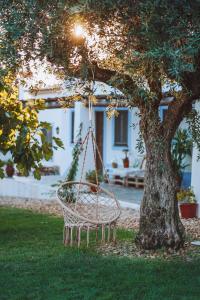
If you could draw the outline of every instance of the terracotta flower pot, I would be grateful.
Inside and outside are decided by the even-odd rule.
[[[118,166],[119,165],[115,162],[112,162],[112,168],[117,168]]]
[[[180,204],[181,217],[186,219],[190,218],[194,218],[197,217],[197,210],[198,204],[196,203],[182,203],[184,204]]]
[[[12,176],[13,178],[14,172],[15,171],[13,166],[11,165],[7,165],[5,171],[6,169],[6,172],[7,176],[11,178]]]
[[[97,193],[98,190],[96,186],[90,186],[90,191],[94,193]]]

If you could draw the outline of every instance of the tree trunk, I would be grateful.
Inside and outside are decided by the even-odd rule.
[[[147,123],[143,129],[143,135],[146,147],[146,161],[145,184],[144,195],[140,210],[140,223],[139,232],[136,238],[136,242],[138,246],[144,249],[155,249],[163,247],[177,249],[183,246],[185,233],[184,232],[184,228],[179,217],[177,198],[176,197],[178,186],[177,174],[173,168],[171,158],[171,141],[165,141],[163,133],[159,128],[159,125],[154,124],[151,128],[147,127]]]

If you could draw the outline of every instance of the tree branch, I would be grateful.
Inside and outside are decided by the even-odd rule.
[[[94,63],[89,70],[89,76],[91,80],[94,76],[94,80],[98,80],[102,82],[106,83],[118,89],[124,94],[124,98],[128,100],[130,105],[141,106],[144,101],[143,101],[141,97],[137,96],[135,92],[137,88],[136,84],[134,82],[131,77],[127,74],[124,74],[117,71],[111,70],[106,69],[99,67],[97,63]]]
[[[192,109],[192,103],[200,97],[200,93],[189,96],[183,96],[183,98],[179,99],[174,99],[169,105],[168,110],[166,114],[165,119],[163,122],[163,127],[166,140],[167,139],[171,140],[173,137],[178,127],[183,119]]]

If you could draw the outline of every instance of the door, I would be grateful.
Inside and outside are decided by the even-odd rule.
[[[96,136],[96,140],[99,151],[103,161],[103,142],[104,118],[104,112],[100,111],[96,111],[95,114],[95,123],[96,133],[95,131]],[[103,171],[103,167],[99,156],[97,152],[96,155],[96,163],[97,169],[100,173],[101,172]]]

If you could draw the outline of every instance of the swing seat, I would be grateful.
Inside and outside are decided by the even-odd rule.
[[[114,194],[104,189],[98,185],[86,182],[80,182],[72,181],[63,183],[59,188],[57,192],[57,197],[63,211],[64,221],[64,243],[73,245],[73,229],[77,230],[77,238],[78,246],[80,245],[81,235],[81,230],[83,229],[87,230],[87,246],[89,243],[89,233],[90,229],[94,229],[98,230],[101,226],[102,230],[102,241],[105,241],[105,229],[108,228],[108,235],[107,239],[109,242],[112,232],[112,239],[115,240],[115,228],[116,222],[120,215],[120,207],[119,203],[115,197]]]

